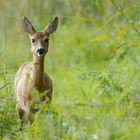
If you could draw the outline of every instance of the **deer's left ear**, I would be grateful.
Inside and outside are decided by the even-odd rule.
[[[51,34],[56,31],[58,24],[58,17],[55,17],[49,24],[45,30],[43,31],[46,33],[50,35]]]
[[[33,26],[29,20],[28,21],[27,17],[24,16],[22,20],[23,28],[25,32],[31,35],[32,35],[36,32]]]

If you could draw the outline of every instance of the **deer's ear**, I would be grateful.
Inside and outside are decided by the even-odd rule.
[[[56,31],[58,24],[58,17],[55,17],[49,24],[44,31],[45,33],[50,34]]]
[[[22,20],[23,27],[24,31],[31,35],[32,35],[36,32],[33,26],[29,20],[28,21],[27,17],[24,16]]]

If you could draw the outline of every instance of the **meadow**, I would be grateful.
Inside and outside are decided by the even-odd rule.
[[[0,140],[140,140],[140,0],[53,0],[18,0],[8,1],[0,0]],[[20,65],[25,62],[32,61],[32,55],[30,51],[30,41],[28,36],[23,30],[21,20],[25,14],[32,22],[36,29],[40,30],[44,29],[51,19],[57,15],[59,18],[59,25],[57,30],[50,38],[49,52],[46,56],[45,63],[45,69],[51,77],[53,81],[53,97],[50,106],[46,105],[41,108],[35,115],[35,122],[31,125],[25,125],[22,131],[18,131],[18,117],[15,106],[14,79],[16,73]]]

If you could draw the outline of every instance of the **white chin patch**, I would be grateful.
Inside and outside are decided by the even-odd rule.
[[[38,57],[43,57],[45,55],[43,54],[36,53]]]

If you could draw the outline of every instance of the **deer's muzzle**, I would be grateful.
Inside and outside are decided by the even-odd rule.
[[[37,50],[37,54],[42,55],[46,54],[45,53],[45,49],[41,48],[38,48]]]

